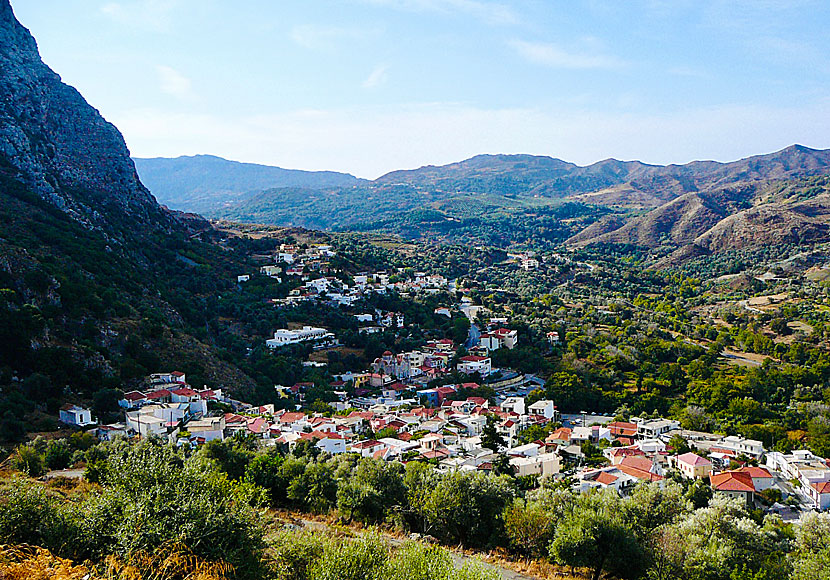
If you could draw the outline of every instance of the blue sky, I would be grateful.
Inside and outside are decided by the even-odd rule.
[[[210,153],[233,159],[295,168],[339,170],[371,179],[391,170],[457,161],[481,153],[527,153],[548,155],[585,165],[609,157],[659,163],[683,163],[696,159],[732,160],[798,143],[817,148],[830,148],[830,2],[801,0],[631,0],[496,1],[469,0],[11,0],[19,20],[36,35],[44,60],[122,130],[133,155],[147,157]]]

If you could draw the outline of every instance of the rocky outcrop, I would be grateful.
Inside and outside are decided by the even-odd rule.
[[[159,222],[166,219],[150,193],[141,185],[123,138],[119,131],[102,117],[75,89],[63,83],[60,77],[41,61],[35,39],[15,18],[9,0],[0,0],[0,170],[24,183],[28,189],[90,227],[111,230],[111,222],[126,215],[143,222],[150,221]]]

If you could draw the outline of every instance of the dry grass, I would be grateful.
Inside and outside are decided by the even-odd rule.
[[[71,561],[58,558],[45,549],[23,546],[17,547],[4,546],[0,548],[0,580],[84,580],[90,577],[90,570],[84,566],[76,566]]]
[[[2,546],[0,550],[0,580],[228,580],[232,577],[233,569],[229,564],[202,561],[179,546],[163,547],[151,553],[139,553],[126,560],[113,556],[108,556],[102,564],[97,566],[77,565],[71,561],[55,556],[45,549],[26,546]]]

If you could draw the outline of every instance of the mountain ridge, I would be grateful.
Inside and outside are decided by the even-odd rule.
[[[230,202],[242,199],[248,194],[273,188],[296,187],[319,189],[356,186],[365,181],[352,175],[331,171],[310,171],[290,169],[274,166],[234,161],[211,155],[195,155],[172,158],[132,158],[142,181],[162,203],[172,208],[188,211],[209,212]]]

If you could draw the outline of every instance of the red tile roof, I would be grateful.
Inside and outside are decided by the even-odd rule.
[[[819,494],[830,494],[830,481],[824,481],[822,482],[816,482],[811,485]]]
[[[624,473],[642,480],[651,481],[659,481],[664,478],[657,474],[651,472],[653,465],[651,461],[643,457],[635,456],[631,456],[623,459],[617,467]]]
[[[595,481],[604,485],[611,485],[619,479],[618,477],[606,472],[602,472],[596,477]]]
[[[750,474],[746,472],[736,471],[729,471],[721,473],[710,475],[710,483],[713,488],[719,491],[755,492],[755,488]]]
[[[305,414],[301,412],[286,412],[281,415],[278,420],[281,424],[285,424],[292,423],[302,420],[305,416]]]
[[[769,471],[762,467],[744,466],[735,471],[747,473],[754,479],[769,478],[773,478]]]

